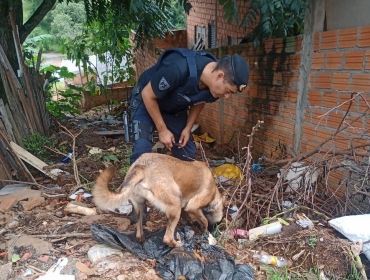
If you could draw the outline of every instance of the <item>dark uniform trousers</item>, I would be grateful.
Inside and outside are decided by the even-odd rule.
[[[134,141],[132,153],[129,161],[132,163],[141,155],[152,151],[153,141],[153,134],[155,127],[154,123],[145,107],[144,103],[136,98],[140,97],[141,86],[137,85],[133,90],[132,96],[136,96],[131,101],[131,110],[132,114],[131,118],[134,137]],[[196,152],[196,146],[191,135],[187,144],[182,149],[177,145],[182,131],[185,127],[187,122],[187,109],[180,112],[171,114],[169,113],[161,112],[162,116],[167,127],[174,135],[176,143],[173,146],[171,151],[174,157],[184,160],[194,160]]]

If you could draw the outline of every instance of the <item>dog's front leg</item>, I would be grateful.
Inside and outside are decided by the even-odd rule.
[[[174,239],[174,235],[176,227],[180,218],[181,212],[181,206],[179,205],[174,205],[172,206],[168,206],[166,210],[166,215],[168,220],[168,224],[166,230],[163,240],[164,243],[171,247],[180,247],[182,246],[181,241],[177,241]]]

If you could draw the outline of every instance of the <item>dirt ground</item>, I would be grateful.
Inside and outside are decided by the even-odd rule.
[[[0,203],[0,279],[36,279],[47,271],[61,257],[68,257],[68,263],[61,273],[75,275],[77,279],[160,279],[155,273],[155,263],[151,260],[142,261],[124,249],[95,263],[88,256],[89,249],[98,243],[91,238],[90,226],[94,223],[105,224],[122,232],[133,231],[134,226],[126,216],[113,213],[103,213],[98,210],[96,215],[83,215],[66,212],[65,208],[71,201],[75,201],[89,208],[94,208],[91,198],[80,195],[73,199],[68,197],[77,190],[73,162],[61,163],[63,156],[56,151],[50,151],[48,162],[52,168],[57,167],[72,174],[61,176],[55,181],[29,166],[29,168],[38,183],[26,190],[24,195],[12,201],[12,206],[7,209]],[[226,230],[231,230],[225,226],[220,226],[215,236],[219,238],[219,245],[234,257],[237,263],[250,263],[255,270],[255,279],[320,279],[320,271],[329,279],[361,279],[353,276],[352,261],[349,251],[351,243],[328,226],[326,221],[312,212],[301,210],[313,221],[314,227],[310,229],[304,229],[296,224],[298,210],[279,216],[290,225],[284,225],[281,233],[251,241],[244,237],[230,237]],[[76,161],[82,189],[88,194],[99,171],[109,164],[114,164],[120,168],[112,183],[113,188],[121,183],[128,168],[128,157],[130,153],[130,146],[125,144],[122,135],[114,136],[99,136],[93,132],[97,131],[122,129],[118,118],[112,118],[118,111],[108,112],[107,107],[98,107],[78,117],[67,120],[62,124],[73,134],[81,133],[76,139]],[[278,270],[268,265],[262,265],[252,257],[255,251],[263,251],[275,256],[283,257],[290,262],[288,268]],[[66,151],[71,149],[72,141],[62,128],[55,123],[51,137],[56,141],[55,150]],[[153,231],[164,227],[166,220],[158,211],[150,209],[145,227],[146,231]],[[218,158],[227,151],[219,150],[216,145],[203,144],[207,159]],[[276,176],[270,176],[268,180],[275,180]],[[254,220],[254,224],[258,224],[262,221]],[[220,189],[226,194],[224,186]],[[249,229],[247,223],[242,226]],[[229,192],[234,187],[229,185]],[[0,196],[3,201],[5,196]],[[229,204],[226,200],[225,207]]]

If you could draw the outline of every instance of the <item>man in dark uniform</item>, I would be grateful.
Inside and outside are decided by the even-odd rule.
[[[157,63],[142,74],[133,90],[131,100],[131,117],[134,142],[132,155],[130,159],[132,164],[141,154],[152,151],[152,139],[153,129],[157,129],[160,141],[170,150],[175,157],[185,160],[193,160],[197,149],[191,135],[191,129],[205,103],[213,102],[220,98],[227,98],[235,93],[240,92],[246,87],[249,76],[249,69],[245,60],[237,54],[225,56],[218,60],[212,55],[206,52],[193,51],[186,49],[172,49],[166,51],[160,58]]]

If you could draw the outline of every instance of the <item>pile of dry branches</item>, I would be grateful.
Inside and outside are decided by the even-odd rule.
[[[264,219],[270,219],[299,208],[309,212],[314,216],[326,220],[332,217],[340,215],[369,212],[370,206],[370,134],[365,130],[356,132],[351,124],[368,115],[370,110],[370,105],[362,93],[352,93],[352,98],[329,110],[323,117],[341,106],[348,104],[347,111],[334,134],[310,151],[288,159],[274,160],[262,157],[260,161],[263,171],[255,173],[252,169],[252,158],[253,136],[263,123],[259,120],[252,130],[247,147],[241,149],[244,153],[239,164],[244,176],[240,182],[221,186],[228,199],[228,209],[235,205],[238,209],[237,217],[227,219],[227,227],[241,227],[250,228],[260,225]],[[360,98],[368,108],[358,117],[349,121],[348,114],[355,98]],[[339,134],[347,136],[351,147],[345,150],[338,151],[333,144]],[[333,184],[332,176],[333,172],[341,174],[342,180]],[[352,141],[356,139],[365,140],[365,144],[357,145],[352,145]],[[297,175],[292,177],[292,173]]]

